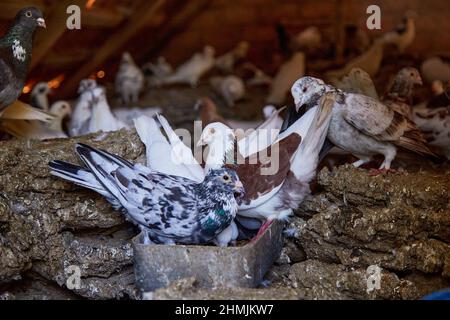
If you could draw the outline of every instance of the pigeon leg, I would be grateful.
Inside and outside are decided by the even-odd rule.
[[[273,222],[273,220],[266,220],[259,230],[256,236],[252,239],[250,243],[253,243],[257,241],[265,232],[271,225]]]
[[[371,160],[367,159],[361,159],[351,164],[356,168],[358,168]]]

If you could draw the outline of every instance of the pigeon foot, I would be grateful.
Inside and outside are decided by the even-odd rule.
[[[273,220],[266,220],[262,226],[260,228],[257,234],[250,242],[251,243],[253,243],[257,241],[265,232],[271,225],[273,222]]]

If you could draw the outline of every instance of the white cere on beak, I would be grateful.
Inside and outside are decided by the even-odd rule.
[[[35,21],[37,21],[38,25],[39,26],[43,28],[46,28],[46,23],[44,19],[43,18],[39,18]]]

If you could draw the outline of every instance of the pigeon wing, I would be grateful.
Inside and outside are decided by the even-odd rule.
[[[290,135],[264,150],[245,159],[245,163],[238,165],[235,169],[246,190],[246,194],[241,207],[247,209],[259,206],[270,198],[279,191],[285,180],[290,169],[291,160],[300,146],[301,138],[298,134],[294,133]]]
[[[382,103],[372,98],[356,94],[347,94],[344,106],[343,117],[347,122],[363,133],[379,141],[390,142],[396,145],[420,154],[435,155],[428,147],[425,138],[415,124],[399,113],[391,109]]]

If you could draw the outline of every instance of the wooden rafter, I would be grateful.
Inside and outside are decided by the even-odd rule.
[[[147,49],[144,53],[140,58],[140,60],[148,61],[161,51],[173,37],[188,26],[197,15],[200,12],[206,8],[212,1],[206,0],[196,0],[194,1],[187,1],[183,8],[175,15],[164,24],[156,36],[153,41],[153,46]]]
[[[39,8],[44,11],[45,7],[45,1],[41,0],[7,0],[5,1],[0,1],[0,19],[9,21],[13,19],[17,13],[19,11],[23,8],[25,7],[34,6]]]
[[[67,82],[62,84],[61,93],[62,96],[69,96],[75,92],[79,82],[86,77],[108,59],[112,55],[114,54],[151,19],[164,4],[165,4],[166,0],[159,0],[151,1],[145,0],[136,10],[122,26],[113,34],[109,35],[105,41],[93,55],[91,59],[78,70],[75,74],[71,76]]]
[[[82,6],[85,2],[85,0],[64,0],[56,3],[51,7],[46,18],[47,30],[40,30],[36,35],[33,51],[32,61],[30,66],[31,70],[38,65],[45,55],[65,32],[67,30],[66,25],[66,21],[68,16],[66,12],[68,6],[72,4]]]

